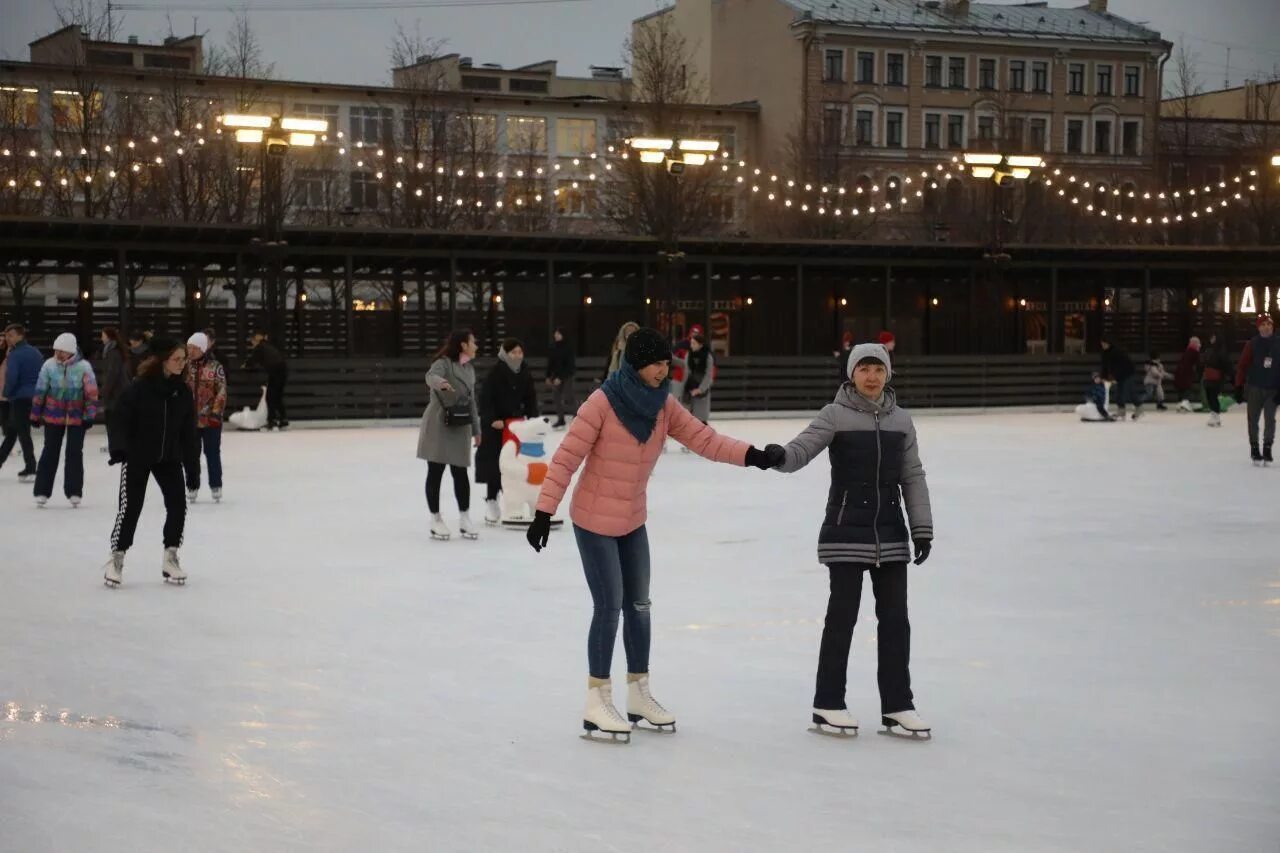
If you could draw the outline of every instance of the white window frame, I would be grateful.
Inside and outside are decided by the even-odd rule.
[[[971,91],[973,62],[972,57],[966,54],[948,54],[946,58],[944,69],[944,88],[950,91]],[[955,60],[962,60],[964,64],[964,70],[961,88],[954,88],[951,83],[951,63]]]
[[[920,126],[920,148],[924,150],[947,150],[945,143],[946,124],[945,117],[949,114],[943,111],[930,109],[922,111]],[[927,129],[929,117],[937,117],[939,122],[939,146],[935,149],[928,148],[927,139]]]
[[[868,147],[872,148],[881,147],[877,132],[880,119],[880,106],[876,103],[868,101],[853,101],[850,108],[850,144],[855,147]],[[871,112],[871,142],[864,144],[858,140],[858,112]]]
[[[824,83],[843,83],[848,82],[848,49],[844,47],[824,47],[823,54],[822,79]],[[835,79],[831,79],[827,77],[827,63],[829,54],[839,52],[841,56],[841,73],[839,78]]]
[[[906,88],[911,85],[910,66],[911,55],[909,50],[884,49],[884,86],[895,88],[901,87]],[[902,68],[902,80],[901,84],[889,82],[888,65],[889,54],[893,54],[901,56],[903,61]]]
[[[922,71],[923,75],[922,80],[922,87],[926,90],[943,90],[947,89],[947,54],[941,53],[927,53],[923,55]],[[930,58],[936,56],[942,60],[938,86],[933,86],[929,81],[929,71],[928,62]]]
[[[823,134],[822,145],[828,144],[825,138],[826,116],[830,113],[838,113],[840,117],[840,132],[835,144],[840,147],[847,145],[849,136],[849,108],[847,104],[836,102],[824,102],[823,107],[823,120],[821,133]]]
[[[1064,118],[1061,141],[1061,152],[1068,155],[1082,156],[1089,153],[1091,148],[1091,116],[1082,114],[1067,114]],[[1079,151],[1073,153],[1069,148],[1069,136],[1071,124],[1078,120],[1081,124],[1081,147]]]
[[[882,85],[883,77],[881,73],[881,50],[874,48],[866,48],[854,47],[853,52],[853,57],[851,81],[854,85],[873,86]],[[859,79],[859,54],[869,53],[872,57],[872,79],[869,83]]]
[[[1042,149],[1033,153],[1049,153],[1053,151],[1053,118],[1052,114],[1046,113],[1029,113],[1024,116],[1027,139],[1029,145],[1031,125],[1031,121],[1040,120],[1045,120],[1045,130],[1044,145]]]
[[[975,71],[974,84],[974,90],[980,93],[987,92],[999,92],[1003,90],[1001,85],[1003,81],[1001,56],[992,55],[978,55],[974,57],[974,67]],[[981,63],[984,61],[995,61],[995,67],[994,88],[988,89],[981,88]]]
[[[1116,97],[1117,87],[1117,83],[1115,73],[1116,66],[1114,62],[1108,62],[1094,61],[1092,67],[1093,97]],[[1099,70],[1108,66],[1111,70],[1111,92],[1108,94],[1104,94],[1100,91],[1099,82]]]
[[[1145,71],[1141,62],[1125,62],[1120,65],[1121,71],[1121,88],[1122,92],[1121,97],[1138,98],[1144,98]],[[1127,71],[1131,68],[1136,68],[1138,71],[1138,86],[1136,95],[1129,95],[1127,92]]]
[[[962,151],[967,147],[970,136],[970,118],[967,112],[948,111],[944,113],[946,119],[943,124],[943,150],[958,150]],[[961,119],[961,138],[958,147],[952,147],[949,134],[950,120],[953,116]]]
[[[1055,64],[1052,58],[1047,58],[1043,59],[1032,59],[1029,64],[1028,84],[1029,86],[1028,93],[1035,95],[1050,95],[1054,94],[1054,70]],[[1042,91],[1034,88],[1035,65],[1042,62],[1046,65],[1046,88]]]
[[[1143,156],[1144,146],[1144,123],[1141,117],[1119,116],[1118,120],[1119,132],[1118,136],[1119,148],[1117,152],[1120,156],[1140,157]],[[1123,151],[1124,137],[1124,127],[1131,124],[1137,125],[1137,151],[1133,154],[1129,154]]]
[[[904,108],[883,108],[882,113],[882,147],[892,150],[903,150],[907,148],[909,139],[908,132],[908,110]],[[888,123],[890,115],[897,115],[901,121],[901,131],[898,145],[894,146],[889,145]]]
[[[1081,61],[1077,62],[1068,60],[1067,64],[1066,87],[1066,92],[1068,96],[1075,96],[1084,97],[1088,95],[1089,84],[1090,64],[1086,61]],[[1081,69],[1081,88],[1078,92],[1071,89],[1071,72],[1072,66],[1079,66]]]
[[[1031,79],[1031,59],[1025,56],[1008,56],[1005,63],[1006,70],[1000,91],[1026,94],[1030,92],[1029,86]],[[1023,62],[1023,86],[1020,90],[1012,88],[1012,67],[1015,62]]]
[[[1095,114],[1090,116],[1088,145],[1089,153],[1098,156],[1117,156],[1116,138],[1120,120],[1119,116],[1109,112]],[[1101,121],[1109,122],[1111,126],[1110,133],[1110,152],[1100,152],[1096,150],[1097,134],[1097,124]]]

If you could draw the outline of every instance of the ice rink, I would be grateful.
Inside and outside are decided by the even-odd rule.
[[[535,556],[519,533],[487,529],[479,542],[429,542],[416,428],[313,429],[225,436],[226,500],[216,507],[205,492],[190,512],[182,562],[192,578],[184,589],[160,582],[162,500],[153,484],[121,590],[104,589],[100,574],[115,513],[117,474],[98,452],[102,430],[88,437],[85,504],[72,511],[57,487],[49,508],[37,511],[12,459],[0,473],[0,851],[883,851],[1259,851],[1280,850],[1280,471],[1250,468],[1242,414],[1230,412],[1222,430],[1206,429],[1202,415],[1152,414],[1140,424],[1079,424],[1070,414],[923,415],[917,421],[938,536],[931,561],[912,570],[913,678],[918,709],[936,730],[930,743],[878,735],[874,622],[868,583],[851,666],[849,704],[864,726],[856,740],[811,734],[809,714],[827,579],[814,554],[828,476],[825,457],[794,477],[718,466],[675,451],[660,463],[649,491],[653,554],[654,694],[680,718],[678,735],[637,734],[625,748],[580,740],[590,602],[570,532],[553,534],[549,550]],[[718,421],[719,429],[761,444],[791,438],[802,421]],[[457,527],[446,481],[445,516]],[[615,681],[626,671],[618,640]]]

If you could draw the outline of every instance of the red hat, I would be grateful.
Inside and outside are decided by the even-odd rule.
[[[842,344],[852,344],[854,340],[854,336],[853,332],[849,331],[845,331],[842,336]]]
[[[1256,323],[1259,327],[1265,323],[1270,323],[1274,325],[1274,322],[1271,316],[1267,313],[1260,313],[1257,318]]]
[[[879,334],[878,341],[881,345],[887,345],[894,342],[896,339],[893,333],[887,331],[883,331]]]
[[[705,330],[701,325],[697,324],[693,324],[689,329],[688,333],[690,337],[697,335],[705,335]]]

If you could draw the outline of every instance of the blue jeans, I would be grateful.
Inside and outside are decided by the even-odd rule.
[[[623,638],[629,673],[648,673],[651,636],[649,587],[650,583],[650,556],[646,530],[644,526],[623,537],[602,536],[574,525],[574,529],[586,579],[592,595],[594,610],[588,637],[588,659],[590,676],[601,679],[609,678],[620,613],[625,609],[623,620]]]
[[[197,428],[198,440],[202,446],[204,455],[207,463],[209,484],[212,489],[221,489],[223,484],[221,455],[220,451],[222,431],[221,427]],[[188,490],[198,491],[201,485],[200,464],[198,456],[192,464],[188,464],[185,474],[186,486]]]

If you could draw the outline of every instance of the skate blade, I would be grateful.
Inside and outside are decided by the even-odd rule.
[[[164,583],[179,586],[185,586],[186,580],[185,578],[173,578],[166,576],[164,578]]]
[[[462,533],[461,536],[462,539],[470,541],[476,541],[479,537],[477,533]]]
[[[451,536],[443,535],[439,535],[434,533],[430,534],[430,538],[435,541],[450,541]]]
[[[903,728],[900,724],[883,720],[881,724],[886,727],[877,733],[883,735],[908,740],[928,741],[932,739],[931,729],[925,729],[914,731]]]
[[[839,727],[824,723],[812,725],[809,730],[813,733],[828,737],[839,739],[851,739],[858,737],[859,729],[856,727]]]
[[[631,732],[608,732],[591,723],[584,720],[583,724],[585,731],[580,737],[585,740],[604,744],[619,745],[630,744]]]
[[[104,578],[104,586],[110,589],[115,589],[120,587],[121,583],[120,581],[116,581],[109,579]]]
[[[634,726],[634,730],[653,733],[669,734],[673,734],[677,731],[675,722],[667,723],[655,723],[646,719],[641,714],[627,714],[629,720]]]

